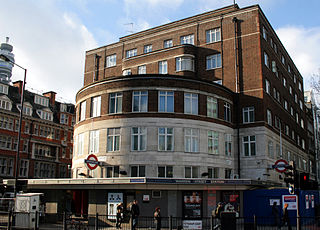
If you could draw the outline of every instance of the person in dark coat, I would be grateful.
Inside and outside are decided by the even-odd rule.
[[[272,214],[274,218],[275,226],[277,226],[278,229],[281,229],[281,223],[280,219],[279,210],[277,206],[277,202],[274,202],[272,208]]]
[[[121,225],[123,218],[123,203],[119,203],[117,206],[116,221],[116,226],[117,230],[119,227],[121,230]]]
[[[288,203],[284,204],[283,215],[283,222],[284,226],[286,223],[288,227],[288,230],[292,230],[292,229],[289,216],[288,211],[288,204],[286,204]]]
[[[138,204],[138,201],[136,200],[134,200],[132,205],[131,207],[132,223],[132,229],[134,230],[136,227],[138,223],[138,219],[140,212]]]
[[[156,230],[160,230],[161,228],[161,218],[160,211],[160,207],[156,207],[154,214],[154,221],[156,226]]]

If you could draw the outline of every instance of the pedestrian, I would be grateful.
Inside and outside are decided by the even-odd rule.
[[[288,214],[288,210],[287,207],[288,209],[288,204],[286,203],[284,204],[283,213],[283,222],[284,226],[286,223],[288,227],[288,230],[292,230],[292,229],[289,216]]]
[[[161,228],[161,218],[160,211],[160,207],[156,207],[154,214],[154,221],[156,226],[156,230],[160,230]]]
[[[274,218],[275,226],[277,226],[277,229],[281,229],[281,224],[279,212],[277,205],[277,202],[274,202],[272,208],[272,214]]]
[[[138,204],[138,201],[136,200],[134,200],[132,205],[131,207],[132,223],[132,229],[134,230],[136,227],[138,223],[138,219],[140,212]]]
[[[119,227],[121,230],[121,226],[123,218],[123,211],[124,213],[123,207],[123,203],[119,203],[117,206],[116,221],[116,226],[117,230]]]
[[[214,216],[216,219],[217,224],[215,225],[214,229],[216,229],[220,227],[221,223],[221,214],[224,208],[222,203],[220,202],[219,202],[214,212]]]

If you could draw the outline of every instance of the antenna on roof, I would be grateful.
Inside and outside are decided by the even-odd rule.
[[[236,0],[233,0],[233,4],[236,5]]]
[[[127,25],[131,25],[131,30],[128,30],[125,32],[134,33],[133,28],[134,23],[130,22],[132,23],[127,23],[123,25],[129,26]]]

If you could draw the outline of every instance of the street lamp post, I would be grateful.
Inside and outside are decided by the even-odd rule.
[[[2,59],[24,70],[24,77],[21,95],[21,106],[20,113],[19,122],[18,139],[16,156],[15,167],[15,171],[14,194],[16,198],[17,190],[17,185],[19,166],[20,145],[21,139],[22,122],[23,118],[24,101],[24,97],[25,85],[26,81],[27,69],[26,69],[12,61],[6,56],[2,54],[0,55],[0,59]]]

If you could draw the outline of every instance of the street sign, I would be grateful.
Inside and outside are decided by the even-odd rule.
[[[272,167],[277,171],[277,172],[282,173],[286,171],[287,169],[284,167],[289,164],[288,163],[287,161],[283,159],[279,159],[279,161],[278,159]]]
[[[84,160],[85,163],[88,168],[88,169],[93,170],[97,168],[100,163],[98,160],[98,159],[94,154],[90,154],[87,158],[87,159]]]

